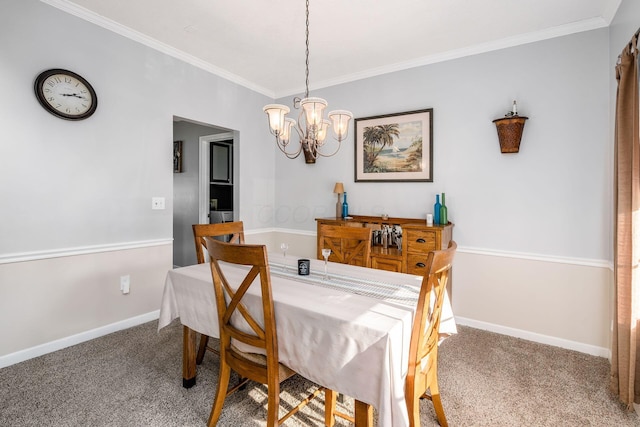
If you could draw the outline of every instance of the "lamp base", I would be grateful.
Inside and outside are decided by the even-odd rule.
[[[338,200],[336,204],[336,218],[341,218],[342,214],[342,206],[340,202],[340,193],[338,193]]]

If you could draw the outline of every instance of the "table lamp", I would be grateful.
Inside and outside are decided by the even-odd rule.
[[[345,192],[344,191],[344,187],[342,182],[336,182],[333,192],[337,194],[336,213],[336,218],[340,218],[342,214],[342,207],[340,201],[340,195]]]

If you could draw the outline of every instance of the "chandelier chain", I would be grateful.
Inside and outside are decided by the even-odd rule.
[[[305,82],[306,86],[305,98],[309,98],[309,0],[306,0],[306,46],[305,55],[306,59],[305,63],[306,71],[306,78]]]
[[[268,117],[270,132],[275,136],[278,149],[288,158],[292,159],[296,158],[304,151],[305,163],[314,163],[318,157],[329,157],[334,155],[338,152],[341,142],[347,137],[349,122],[353,117],[351,112],[343,110],[329,111],[329,120],[324,118],[324,110],[327,105],[326,99],[318,98],[309,98],[309,58],[310,46],[309,39],[310,13],[309,8],[310,0],[306,0],[305,43],[305,96],[303,100],[297,96],[293,98],[293,107],[300,110],[297,122],[293,119],[285,117],[290,111],[288,106],[280,104],[269,104],[262,108]],[[334,151],[330,152],[324,142],[331,125],[332,126],[337,144]],[[296,151],[289,151],[292,131],[298,134],[299,140],[299,145]]]

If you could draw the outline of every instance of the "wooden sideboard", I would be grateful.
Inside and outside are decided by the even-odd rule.
[[[337,225],[355,227],[365,227],[378,228],[384,225],[399,225],[402,229],[402,249],[390,245],[387,249],[378,244],[373,245],[371,249],[371,267],[373,268],[419,275],[423,275],[426,267],[425,262],[429,251],[435,250],[446,249],[452,239],[453,224],[450,222],[446,225],[427,226],[425,219],[393,218],[384,219],[373,216],[355,216],[351,219],[333,218],[316,218],[317,226],[317,258],[322,260],[321,245],[322,237],[320,224]]]

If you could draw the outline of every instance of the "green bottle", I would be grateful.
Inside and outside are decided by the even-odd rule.
[[[445,193],[442,193],[442,200],[440,210],[440,224],[443,225],[448,225],[447,208],[445,202]]]

